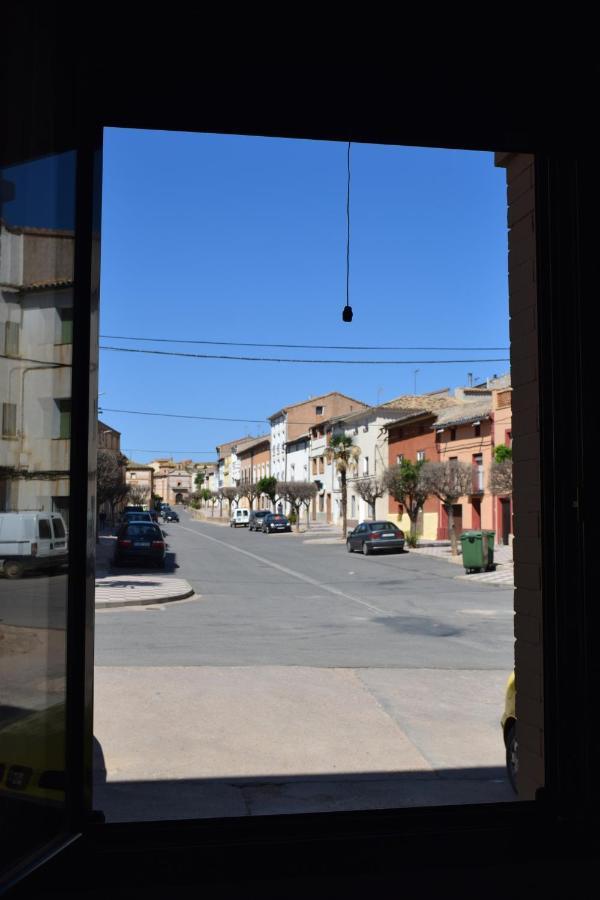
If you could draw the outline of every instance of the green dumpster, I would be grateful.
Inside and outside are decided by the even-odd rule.
[[[495,533],[496,532],[488,530],[486,532],[485,529],[482,533],[487,536],[487,561],[486,568],[489,572],[495,570],[494,555]]]
[[[467,573],[478,572],[486,570],[491,571],[495,569],[494,558],[494,550],[495,532],[487,530],[472,530],[462,532],[461,539],[463,565]]]
[[[468,531],[463,531],[460,538],[461,540],[463,563],[465,570],[468,574],[481,571],[487,567],[488,561],[488,533],[477,530],[472,530]]]

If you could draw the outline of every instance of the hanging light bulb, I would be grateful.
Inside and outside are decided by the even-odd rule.
[[[348,142],[347,161],[347,243],[346,266],[346,304],[342,313],[342,320],[345,322],[351,322],[353,318],[353,312],[352,308],[349,304],[349,282],[350,260],[350,155],[351,141]]]

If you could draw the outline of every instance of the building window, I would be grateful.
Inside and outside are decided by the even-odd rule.
[[[505,442],[506,446],[510,448],[512,445],[512,431],[508,429],[505,433]]]
[[[396,464],[399,465],[404,461],[404,454],[398,454],[396,457]]]
[[[456,439],[456,428],[451,428],[450,431],[450,441],[455,441]]]
[[[320,405],[322,406],[316,406],[315,409],[316,415],[323,415],[324,411],[324,406]]]
[[[354,494],[353,494],[351,498],[351,517],[354,519],[356,516],[356,498]]]
[[[416,456],[417,462],[425,461],[426,456],[425,455],[425,451],[423,450],[418,450]]]
[[[368,475],[369,473],[369,458],[365,456],[363,459],[363,475]]]
[[[72,308],[62,308],[57,310],[58,316],[58,326],[57,343],[62,344],[73,344],[73,312]]]
[[[5,324],[5,333],[4,352],[6,356],[17,357],[19,353],[19,324],[15,322],[11,322],[7,321]]]
[[[320,457],[319,460],[319,472],[320,474],[324,474],[324,457]]]
[[[57,413],[55,438],[62,439],[69,439],[71,432],[71,399],[60,399],[55,401]]]
[[[312,472],[313,476],[318,474],[317,473],[317,459],[313,457],[312,462]]]
[[[474,433],[475,437],[480,437],[481,435],[481,427],[479,423],[475,425],[474,426]]]
[[[2,403],[2,433],[3,437],[16,437],[17,409],[16,404],[12,403]]]
[[[324,495],[320,493],[319,498],[319,512],[324,512]]]

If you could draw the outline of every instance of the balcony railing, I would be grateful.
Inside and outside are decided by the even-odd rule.
[[[484,476],[483,469],[479,467],[474,467],[472,473],[472,483],[471,494],[484,494]]]

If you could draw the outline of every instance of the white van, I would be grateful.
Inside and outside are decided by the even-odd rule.
[[[29,511],[25,512],[0,512],[0,570],[7,578],[18,578],[27,570],[38,568],[58,568],[68,561],[68,536],[64,521],[60,513],[53,513]]]
[[[243,508],[238,508],[232,511],[230,522],[230,527],[236,527],[239,525],[248,527],[249,522],[250,510]]]

